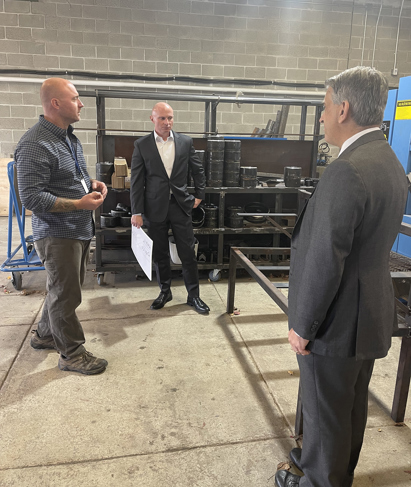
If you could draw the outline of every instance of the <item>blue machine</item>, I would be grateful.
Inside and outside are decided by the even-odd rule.
[[[384,114],[384,120],[382,125],[382,129],[386,138],[390,145],[392,144],[392,138],[394,126],[395,112],[397,100],[398,90],[399,89],[389,90],[387,103]]]
[[[407,175],[411,172],[411,157],[410,153],[411,147],[411,77],[405,77],[400,79],[398,90],[390,90],[384,116],[384,120],[382,128],[386,137],[404,168]],[[393,247],[394,251],[411,258],[411,237],[400,234],[397,238]],[[411,223],[411,199],[409,195],[407,202],[403,222],[406,223]]]

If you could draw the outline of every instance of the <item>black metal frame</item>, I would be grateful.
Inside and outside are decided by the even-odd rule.
[[[290,249],[284,248],[276,248],[232,247],[230,254],[227,302],[227,313],[232,314],[234,310],[236,269],[239,265],[246,270],[275,302],[285,314],[288,314],[288,300],[263,273],[263,272],[248,259],[245,254],[280,254],[290,253]],[[394,336],[402,336],[402,340],[393,401],[391,412],[391,417],[397,424],[404,421],[411,377],[411,286],[410,288],[408,304],[404,305],[396,296],[397,309],[406,317],[400,320],[399,330]],[[302,409],[301,398],[299,390],[297,405],[295,428],[295,432],[297,436],[303,433]],[[392,279],[411,279],[411,272],[404,272],[400,273],[392,273]],[[411,237],[411,225],[402,224],[400,232]]]
[[[217,134],[217,108],[220,103],[234,103],[238,105],[245,104],[260,104],[290,106],[301,106],[299,141],[304,141],[306,136],[311,136],[313,140],[311,171],[311,177],[316,177],[316,167],[318,148],[318,143],[322,136],[320,133],[320,120],[323,101],[320,99],[314,99],[304,98],[260,96],[260,97],[199,94],[190,93],[129,91],[109,90],[100,90],[96,89],[94,92],[88,91],[79,91],[80,96],[95,97],[96,101],[97,115],[97,154],[103,154],[101,137],[111,130],[106,128],[105,100],[107,98],[145,99],[160,100],[170,100],[204,102],[204,134]],[[305,134],[307,117],[307,110],[309,106],[315,107],[313,134]]]

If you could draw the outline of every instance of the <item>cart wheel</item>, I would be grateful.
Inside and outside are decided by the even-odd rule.
[[[219,282],[217,281],[221,280],[221,272],[219,269],[215,269],[211,271],[210,270],[209,277],[210,281],[215,282]]]
[[[21,290],[22,288],[22,273],[20,272],[12,272],[12,275],[11,282],[13,286],[16,290]]]
[[[99,286],[105,285],[104,284],[104,273],[98,273],[97,276],[97,281]]]

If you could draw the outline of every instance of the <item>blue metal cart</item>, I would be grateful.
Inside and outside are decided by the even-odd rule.
[[[25,221],[26,211],[23,205],[21,207],[22,209],[20,213],[18,198],[15,189],[14,181],[15,175],[15,162],[11,161],[7,166],[7,172],[10,186],[9,197],[8,234],[7,259],[1,264],[0,269],[3,272],[12,272],[12,278],[11,282],[16,290],[21,290],[22,286],[22,272],[44,270],[44,269],[35,249],[32,235],[25,237]],[[21,242],[16,249],[12,250],[13,211],[14,210],[20,235]],[[21,249],[23,254],[20,259],[15,256],[20,252],[21,257]]]

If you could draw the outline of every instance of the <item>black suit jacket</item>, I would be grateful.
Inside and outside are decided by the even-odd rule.
[[[304,338],[310,340],[308,348],[319,355],[373,359],[385,356],[390,346],[392,333],[396,323],[394,298],[389,266],[390,251],[400,227],[407,195],[407,182],[404,170],[381,131],[373,131],[362,136],[346,149],[326,170],[295,227],[292,240],[289,287],[289,327]]]
[[[130,194],[132,215],[142,213],[149,221],[158,222],[164,221],[167,215],[170,194],[170,190],[184,212],[189,215],[193,207],[195,198],[204,199],[205,193],[205,175],[203,166],[195,151],[192,139],[185,135],[174,132],[175,152],[175,159],[170,179],[168,176],[158,151],[153,132],[148,135],[135,140],[131,166],[131,183]],[[195,190],[194,195],[187,192],[187,179],[189,167],[194,181]]]

